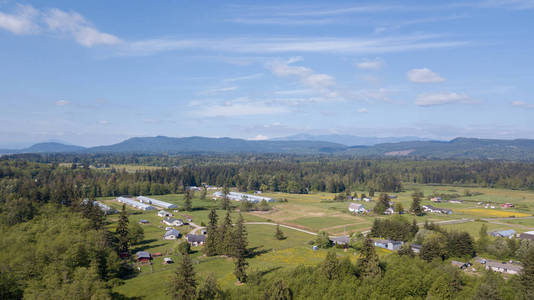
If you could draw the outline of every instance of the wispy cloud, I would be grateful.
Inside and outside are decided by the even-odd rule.
[[[459,103],[470,103],[475,102],[468,97],[468,96],[464,94],[460,94],[452,92],[443,92],[439,93],[429,93],[423,94],[418,96],[416,100],[416,105],[425,107],[432,106],[448,104]]]
[[[123,55],[151,55],[159,52],[197,49],[208,51],[220,51],[236,53],[258,53],[262,54],[277,53],[346,53],[359,54],[401,52],[406,51],[456,47],[470,45],[468,41],[446,40],[443,36],[427,34],[415,34],[411,35],[374,38],[323,38],[279,37],[251,38],[205,39],[158,39],[144,40],[130,43],[120,48],[119,53]]]
[[[361,113],[368,113],[368,109],[366,108],[360,108],[356,110],[358,111],[356,112]]]
[[[225,82],[235,82],[239,81],[248,80],[259,78],[263,76],[263,73],[257,73],[249,75],[236,77],[224,79]]]
[[[225,21],[242,24],[259,25],[292,25],[296,26],[307,25],[322,25],[335,23],[339,22],[339,19],[329,18],[307,18],[303,19],[287,18],[259,18],[255,17],[245,18],[242,17],[238,18],[230,18]]]
[[[377,58],[373,60],[365,60],[356,64],[356,65],[359,69],[368,70],[374,70],[372,71],[380,70],[385,64],[383,60],[379,58]]]
[[[413,69],[407,72],[407,76],[410,81],[416,83],[433,83],[442,82],[446,80],[438,74],[434,72],[427,68],[422,68],[420,69]]]
[[[248,102],[248,99],[238,99],[235,101],[228,101],[222,104],[214,104],[203,106],[202,109],[196,110],[191,114],[201,117],[236,117],[258,115],[269,115],[285,113],[289,112],[289,107],[270,105],[262,101],[254,101]]]
[[[302,60],[298,57],[294,57],[286,61],[281,61],[277,60],[267,64],[267,68],[271,70],[274,75],[281,77],[297,77],[303,85],[313,89],[322,93],[326,95],[333,95],[334,92],[329,88],[335,85],[335,80],[332,76],[325,74],[315,73],[312,69],[302,66],[296,66],[291,64],[295,62]]]
[[[227,87],[215,88],[205,90],[200,92],[199,94],[208,95],[213,95],[221,93],[230,92],[237,90],[239,88],[236,86],[231,86]]]
[[[533,103],[529,103],[522,101],[513,101],[512,104],[514,106],[524,108],[530,109],[534,109],[534,105]]]
[[[30,34],[42,32],[47,32],[55,34],[62,34],[71,37],[79,44],[86,47],[91,47],[95,45],[115,45],[123,42],[117,37],[108,33],[101,32],[81,15],[75,12],[66,12],[56,8],[45,10],[38,10],[30,5],[19,5],[13,14],[8,14],[0,12],[0,27],[15,34]]]
[[[266,140],[270,139],[268,137],[262,134],[259,134],[253,137],[247,139],[249,140],[256,141]]]
[[[87,47],[91,47],[95,45],[113,45],[121,43],[120,39],[114,35],[102,32],[99,31],[82,16],[75,12],[66,12],[55,8],[43,13],[43,19],[49,29],[55,32],[62,33],[72,37],[80,44]]]
[[[31,34],[39,32],[39,27],[36,23],[36,20],[39,14],[39,12],[30,5],[18,5],[13,14],[7,14],[0,11],[0,28],[4,29],[18,35],[27,34]]]
[[[58,106],[64,106],[69,104],[70,102],[66,100],[59,100],[55,102],[55,105]]]

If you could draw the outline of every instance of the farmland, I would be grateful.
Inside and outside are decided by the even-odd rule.
[[[423,203],[454,210],[452,215],[429,214],[415,219],[421,224],[426,221],[436,222],[453,221],[452,224],[441,225],[446,229],[466,231],[475,237],[484,223],[490,231],[495,230],[514,229],[518,232],[534,228],[534,219],[529,219],[530,201],[534,202],[534,192],[479,188],[468,188],[472,192],[482,193],[476,196],[460,196],[461,203],[434,203],[425,198]],[[342,202],[332,201],[334,194],[320,193],[303,195],[280,193],[266,193],[263,195],[279,199],[287,199],[287,202],[275,202],[270,212],[252,212],[242,213],[246,222],[266,222],[282,224],[314,232],[325,231],[332,235],[339,235],[370,230],[374,218],[389,218],[372,214],[352,215],[347,211],[348,201]],[[268,278],[270,271],[302,265],[316,265],[324,259],[325,250],[312,250],[308,242],[315,239],[313,235],[282,227],[287,239],[281,240],[274,239],[274,226],[247,224],[249,244],[254,254],[248,259],[250,273],[265,272]],[[143,265],[138,276],[125,280],[124,284],[116,287],[115,291],[128,296],[155,299],[166,299],[165,287],[174,267],[162,264],[162,257],[156,257],[150,265]],[[176,261],[179,257],[174,249],[180,241],[162,241],[163,227],[155,211],[140,211],[129,208],[131,222],[137,222],[141,219],[147,219],[151,224],[143,225],[146,240],[132,251],[146,250],[152,253],[160,252]],[[192,255],[196,270],[201,278],[213,273],[222,287],[231,287],[235,283],[232,260],[224,257],[204,257],[199,248],[195,248]],[[424,191],[425,195],[440,193],[464,192],[463,188],[448,186],[427,186],[415,185],[397,195],[393,202],[400,202],[406,208],[410,207],[412,191]],[[193,212],[177,212],[176,217],[192,217],[195,224],[207,224],[209,208],[218,208],[218,203],[209,197],[205,200],[193,197]],[[489,200],[496,205],[508,202],[516,204],[521,209],[484,208],[476,203]],[[182,194],[171,194],[152,197],[182,206],[184,199]],[[337,249],[339,257],[347,256],[354,262],[358,256],[358,251]],[[120,205],[110,197],[99,199],[119,210]],[[190,225],[177,228],[184,234],[191,230]],[[116,215],[108,217],[111,227],[115,225]],[[379,249],[379,256],[387,255],[390,251]],[[237,219],[238,212],[234,210],[231,215],[233,220]],[[217,210],[220,220],[226,211]],[[364,203],[367,208],[372,208],[374,202]],[[454,223],[458,219],[462,223]],[[407,215],[410,219],[415,217]]]

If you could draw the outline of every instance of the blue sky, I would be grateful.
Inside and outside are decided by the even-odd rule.
[[[415,136],[447,140],[459,136],[491,138],[534,138],[534,33],[534,0],[522,0],[355,2],[323,1],[281,2],[197,1],[37,1],[21,2],[0,0],[0,147],[18,147],[41,141],[56,140],[87,146],[114,143],[132,136],[199,136],[263,139],[300,133],[321,134],[337,133],[364,136]]]

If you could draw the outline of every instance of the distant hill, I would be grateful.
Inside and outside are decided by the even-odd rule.
[[[324,141],[336,143],[341,144],[348,146],[356,146],[360,145],[369,146],[385,143],[394,143],[408,141],[429,141],[430,139],[416,137],[412,136],[398,137],[369,137],[349,135],[332,134],[326,135],[297,134],[290,136],[270,139],[276,141]]]
[[[534,160],[534,140],[521,139],[511,140],[501,140],[468,138],[457,138],[450,141],[418,141],[394,143],[386,143],[368,147],[350,147],[346,152],[354,155],[363,156],[403,156],[429,158],[452,159],[494,159],[517,160]]]
[[[89,148],[85,152],[103,153],[101,152],[114,153],[146,153],[150,154],[163,153],[168,154],[191,153],[290,153],[301,154],[332,153],[344,151],[347,147],[343,145],[329,142],[315,141],[253,141],[240,139],[224,138],[189,137],[179,138],[160,136],[155,137],[139,137],[131,138],[120,143],[112,145]]]
[[[189,137],[181,138],[158,136],[156,137],[139,137],[131,138],[117,144],[88,148],[51,142],[36,144],[28,148],[16,150],[0,150],[0,154],[77,152],[82,153],[125,153],[148,154],[189,154],[193,153],[206,154],[268,153],[295,154],[325,154],[346,155],[358,157],[404,157],[436,159],[487,159],[520,160],[534,160],[534,140],[521,139],[511,140],[501,140],[466,138],[457,138],[450,141],[408,141],[389,143],[384,143],[368,146],[346,146],[339,143],[312,140],[280,141],[271,140],[261,141],[254,141],[230,138]]]
[[[38,143],[31,146],[27,148],[21,149],[0,149],[0,153],[7,153],[11,154],[22,153],[59,153],[76,152],[81,151],[86,149],[85,147],[70,145],[54,142],[46,142],[44,143]]]

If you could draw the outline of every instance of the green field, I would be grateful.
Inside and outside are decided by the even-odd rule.
[[[444,229],[467,231],[476,239],[482,224],[486,224],[489,231],[511,229],[521,232],[534,229],[534,218],[502,218],[510,215],[521,216],[531,216],[533,211],[534,192],[481,188],[468,188],[472,192],[478,192],[482,195],[468,197],[464,196],[458,198],[465,201],[459,204],[449,203],[433,203],[426,199],[422,203],[454,210],[452,215],[429,214],[415,219],[418,223],[465,219],[463,223],[442,225]],[[349,213],[347,209],[350,202],[332,202],[334,194],[320,193],[303,195],[276,193],[265,193],[275,199],[286,198],[288,202],[275,202],[270,212],[254,212],[242,213],[246,222],[268,222],[284,224],[314,232],[324,230],[333,235],[369,230],[375,217],[386,218],[391,217],[369,214],[356,216]],[[286,228],[281,228],[288,239],[279,241],[273,238],[275,227],[271,225],[255,225],[247,224],[249,246],[255,254],[249,259],[249,273],[262,272],[269,276],[270,271],[302,265],[315,265],[323,260],[327,250],[313,251],[307,241],[316,239],[313,235]],[[142,299],[166,299],[165,290],[175,265],[162,265],[163,256],[153,259],[152,265],[141,266],[141,271],[136,277],[125,280],[123,284],[115,287],[115,291],[129,297],[136,296]],[[164,257],[171,257],[176,261],[180,259],[173,250],[180,241],[167,241],[162,239],[164,228],[156,211],[141,211],[129,208],[131,222],[137,222],[141,219],[149,220],[150,224],[142,225],[145,231],[145,241],[133,248],[133,252],[144,250],[154,253],[161,252]],[[233,261],[225,257],[204,257],[199,249],[194,249],[193,260],[200,279],[213,272],[221,286],[230,287],[235,285],[235,278],[233,274]],[[466,188],[449,186],[429,186],[413,185],[407,186],[407,190],[397,194],[398,198],[392,201],[402,203],[405,209],[410,208],[412,192],[416,189],[428,195],[434,193],[455,193],[463,195]],[[181,211],[174,213],[177,218],[192,217],[195,224],[208,223],[209,208],[218,208],[218,203],[208,195],[207,200],[193,199],[193,211],[185,213]],[[498,206],[494,209],[485,209],[476,202],[489,202],[496,203],[512,202],[517,206],[513,209],[502,209]],[[183,195],[171,194],[151,197],[179,205],[179,210],[183,205]],[[337,249],[338,256],[348,256],[353,261],[357,259],[357,253],[353,250],[344,251]],[[121,204],[110,197],[99,199],[120,210]],[[109,227],[114,227],[118,215],[108,216]],[[190,225],[178,228],[184,235],[191,230]],[[389,251],[377,249],[379,255],[388,255]],[[220,220],[224,217],[225,211],[217,210]],[[239,213],[234,210],[231,215],[235,222]],[[372,209],[374,202],[364,204],[368,209]],[[415,217],[411,215],[405,216],[410,219]],[[233,203],[237,208],[239,203]]]

